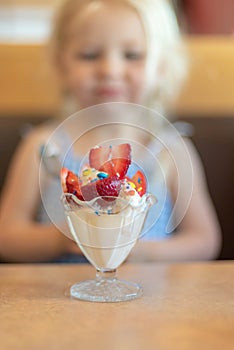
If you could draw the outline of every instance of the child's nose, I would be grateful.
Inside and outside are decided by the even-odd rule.
[[[99,73],[102,77],[109,78],[115,78],[119,77],[123,74],[124,70],[124,65],[122,60],[121,57],[120,57],[113,55],[109,55],[104,57],[103,57],[101,61],[100,62],[99,69]]]

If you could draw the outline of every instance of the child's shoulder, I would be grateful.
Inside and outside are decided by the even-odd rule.
[[[24,157],[31,155],[31,158],[35,153],[36,157],[40,151],[41,146],[45,145],[47,143],[50,136],[53,132],[54,128],[54,124],[50,123],[44,122],[28,130],[22,137],[18,145],[15,153],[15,157],[21,159]]]
[[[182,167],[184,162],[185,166],[187,162],[188,165],[189,164],[194,167],[202,167],[202,164],[200,156],[191,138],[187,137],[181,137],[181,139],[180,140],[176,140],[174,144],[173,145],[173,154],[177,162],[181,162]],[[176,162],[177,166],[179,165]]]
[[[159,137],[159,141],[157,141],[155,149],[157,160],[158,158],[159,162],[163,169],[167,179],[174,180],[180,172],[185,173],[191,173],[193,170],[193,168],[202,168],[200,157],[192,140],[190,137],[182,135],[179,133],[170,132],[170,129],[169,132],[165,132]]]

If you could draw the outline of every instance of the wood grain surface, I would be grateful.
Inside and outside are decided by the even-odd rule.
[[[0,269],[0,329],[1,349],[83,349],[144,349],[171,350],[234,349],[234,263],[221,261],[210,263],[154,264],[136,265],[126,264],[119,268],[119,278],[137,282],[143,286],[144,294],[142,298],[131,301],[119,303],[97,303],[81,301],[69,298],[69,287],[75,282],[94,277],[94,269],[88,265],[39,265],[15,265],[1,264]]]

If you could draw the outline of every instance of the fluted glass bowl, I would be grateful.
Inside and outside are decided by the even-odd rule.
[[[96,270],[96,279],[79,282],[72,286],[70,292],[72,297],[84,300],[102,302],[113,302],[130,300],[142,296],[142,288],[135,283],[118,280],[116,273],[117,269],[126,259],[141,233],[146,219],[147,214],[150,208],[156,201],[155,197],[150,194],[145,194],[142,198],[138,205],[134,205],[119,197],[98,197],[90,201],[81,201],[72,194],[62,194],[62,201],[65,214],[71,234],[78,245],[86,257]]]

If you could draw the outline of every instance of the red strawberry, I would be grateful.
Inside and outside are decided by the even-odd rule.
[[[111,148],[111,151],[112,159],[118,158],[122,158],[131,161],[131,146],[128,144],[119,144],[121,145],[116,145]]]
[[[110,177],[117,175],[120,179],[124,178],[124,177],[127,172],[128,168],[131,163],[131,148],[129,144],[119,144],[121,145],[116,145],[112,147],[99,147],[91,149],[89,157],[90,166],[98,170],[108,173]]]
[[[97,191],[96,184],[98,181],[94,182],[91,182],[83,186],[81,186],[81,193],[84,201],[89,201],[97,197],[99,197],[99,193]],[[100,179],[99,181],[101,181]]]
[[[109,147],[103,147],[99,146],[101,147],[96,147],[91,149],[89,153],[89,161],[90,167],[94,168],[98,170],[109,158],[110,160],[109,156],[111,151],[111,148]]]
[[[99,169],[102,172],[108,173],[110,175],[108,176],[113,176],[117,175],[120,179],[123,179],[126,174],[128,169],[131,162],[129,160],[122,158],[115,158],[103,164]]]
[[[136,188],[136,191],[140,194],[138,195],[143,196],[146,192],[147,187],[147,183],[145,175],[139,170],[138,170],[130,180],[131,181],[135,184]]]
[[[79,179],[77,175],[71,171],[65,168],[62,168],[61,173],[61,179],[63,190],[65,193],[69,193],[73,194],[78,198],[82,200],[83,200],[83,197],[80,188],[80,183]],[[65,179],[65,184],[64,181],[64,177]]]
[[[116,176],[112,176],[96,182],[96,187],[98,192],[100,196],[112,196],[117,197],[119,194],[121,187],[121,183],[120,179]]]
[[[85,201],[89,201],[93,199],[94,198],[101,196],[112,196],[117,197],[119,194],[121,187],[121,183],[120,179],[116,176],[112,176],[114,177],[110,177],[87,184],[88,185],[81,186],[81,190],[82,196],[83,197]]]

